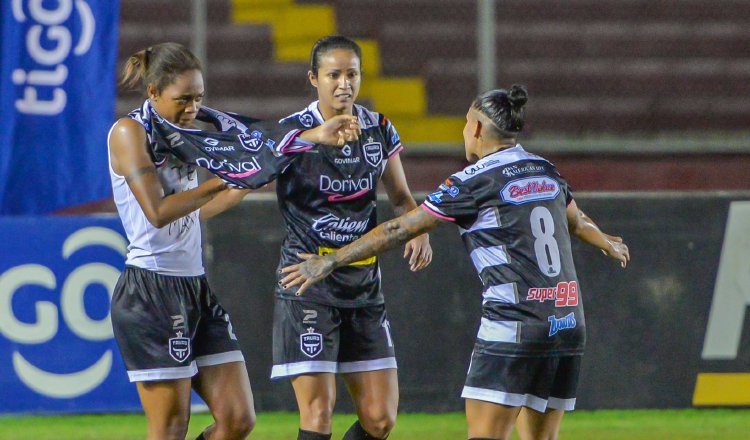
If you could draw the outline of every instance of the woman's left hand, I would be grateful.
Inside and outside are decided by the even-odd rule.
[[[429,235],[426,233],[414,238],[406,243],[403,257],[409,259],[410,270],[414,272],[422,269],[428,266],[432,260],[432,250],[429,241]]]

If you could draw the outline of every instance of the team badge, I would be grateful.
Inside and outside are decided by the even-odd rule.
[[[256,152],[259,151],[263,144],[261,131],[256,130],[249,134],[243,133],[237,136],[243,148],[252,152]]]
[[[321,333],[316,333],[314,328],[309,327],[307,333],[300,335],[300,348],[303,353],[307,356],[311,358],[315,357],[322,352],[323,348],[323,339]]]
[[[313,123],[313,119],[312,115],[308,113],[303,114],[299,116],[299,121],[304,127],[308,128],[312,127]]]
[[[191,352],[190,339],[182,336],[184,332],[178,331],[177,333],[177,337],[171,338],[169,340],[169,352],[170,356],[178,362],[184,362],[189,356]]]
[[[366,161],[371,165],[375,167],[379,167],[381,163],[382,159],[382,147],[381,143],[377,142],[373,142],[373,138],[371,137],[368,139],[368,143],[363,146],[363,149]]]

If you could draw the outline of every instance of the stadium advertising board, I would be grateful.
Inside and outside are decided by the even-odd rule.
[[[585,308],[588,337],[577,403],[579,409],[616,408],[684,408],[694,406],[750,406],[750,236],[750,193],[653,193],[603,194],[575,194],[580,207],[594,218],[604,231],[623,236],[631,248],[632,261],[625,270],[593,248],[574,242],[574,256],[579,279],[576,289]],[[443,225],[430,235],[434,253],[432,266],[412,274],[397,250],[380,256],[384,292],[399,368],[400,408],[406,411],[432,411],[461,410],[463,403],[459,397],[479,324],[482,289],[455,226]],[[213,287],[234,319],[235,329],[244,350],[258,408],[295,410],[294,398],[285,380],[269,382],[274,275],[284,234],[275,201],[258,199],[209,221],[206,233],[212,248],[207,266]],[[337,401],[339,409],[352,409],[344,390]],[[380,204],[379,220],[392,217],[387,203]]]
[[[135,388],[129,381],[113,337],[110,316],[110,297],[124,265],[127,243],[120,221],[115,217],[0,217],[0,241],[2,248],[0,255],[0,413],[97,412],[135,410],[140,407]]]
[[[43,214],[74,205],[105,198],[110,192],[106,155],[101,152],[114,117],[115,99],[115,69],[119,16],[119,1],[65,0],[50,1],[28,0],[3,0],[0,4],[0,116],[5,128],[0,134],[0,214]]]

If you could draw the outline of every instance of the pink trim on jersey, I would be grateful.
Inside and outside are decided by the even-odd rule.
[[[403,150],[403,148],[402,144],[398,144],[398,146],[393,152],[388,154],[388,158],[392,157],[393,156]]]
[[[313,148],[314,145],[306,146],[298,145],[294,145],[294,142],[299,135],[304,131],[302,130],[292,130],[282,139],[282,143],[277,149],[280,153],[295,152],[299,152],[307,150]]]
[[[430,214],[439,218],[446,221],[455,222],[456,220],[455,218],[449,217],[439,213],[433,210],[437,208],[431,207],[425,200],[420,206],[421,208]]]
[[[254,169],[256,170],[251,170],[244,173],[227,173],[226,176],[233,178],[245,178],[255,174],[261,170],[259,169]]]
[[[366,194],[371,190],[367,189],[364,189],[355,193],[345,196],[341,194],[333,193],[328,196],[328,202],[339,202],[351,200],[361,197]]]

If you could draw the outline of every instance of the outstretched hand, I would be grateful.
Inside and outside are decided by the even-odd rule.
[[[425,268],[432,262],[432,250],[429,241],[429,234],[423,234],[412,239],[406,243],[404,250],[403,258],[408,260],[411,272],[415,272]]]
[[[319,126],[305,132],[303,138],[318,144],[332,145],[342,147],[348,142],[355,141],[358,139],[361,132],[357,117],[352,115],[338,115],[329,119]]]
[[[621,267],[625,268],[630,260],[629,250],[627,245],[623,241],[621,237],[604,234],[605,238],[606,238],[610,245],[608,249],[601,251],[609,257],[620,261]]]
[[[300,286],[296,293],[297,297],[301,295],[312,285],[329,275],[334,270],[334,265],[332,260],[323,256],[306,253],[299,253],[298,256],[304,260],[303,262],[282,268],[281,273],[287,275],[279,281],[280,285],[285,289],[297,286]]]

